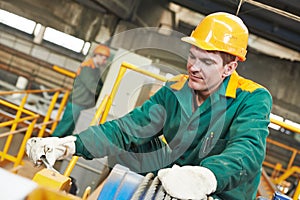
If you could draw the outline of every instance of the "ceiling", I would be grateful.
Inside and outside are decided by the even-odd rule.
[[[203,15],[206,15],[214,12],[223,11],[235,14],[239,8],[238,16],[241,17],[249,29],[250,33],[298,52],[300,52],[300,0],[150,0],[147,1],[143,0],[52,0],[51,3],[40,0],[0,0],[0,8],[4,9],[28,18],[33,19],[46,26],[50,26],[88,41],[94,39],[99,31],[99,27],[104,23],[102,19],[106,18],[107,24],[111,23],[111,27],[115,26],[119,19],[131,22],[134,24],[146,26],[156,26],[163,9],[169,10],[167,4],[171,2]],[[185,34],[189,34],[195,25],[190,22],[184,21],[177,27],[172,27]],[[107,17],[107,13],[116,17]]]
[[[240,7],[238,16],[241,17],[249,29],[250,32],[256,35],[300,52],[300,4],[299,0],[241,0],[243,2]],[[206,15],[212,13],[212,12],[223,11],[236,14],[240,4],[239,0],[171,0],[171,2],[175,3],[199,13]]]
[[[173,0],[157,1],[121,0],[123,1],[115,0],[112,1],[108,0],[88,0],[94,3],[93,8],[96,4],[100,7],[104,7],[108,12],[112,12],[120,18],[130,21],[136,6],[140,4],[147,4],[148,9],[152,10],[152,16],[148,16],[150,19],[155,13],[157,9],[150,5],[165,2],[171,2],[179,5],[183,7],[201,14],[206,15],[214,12],[223,11],[235,14],[239,8],[238,16],[241,17],[249,29],[250,33],[258,36],[296,51],[300,52],[300,0]],[[195,24],[186,25],[186,30],[190,31],[189,29],[194,28]],[[85,5],[87,1],[83,0],[75,0]],[[179,28],[180,31],[185,31],[183,30]]]

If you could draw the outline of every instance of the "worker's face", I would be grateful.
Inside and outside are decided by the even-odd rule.
[[[94,58],[94,63],[99,67],[105,66],[107,62],[108,58],[109,57],[99,54],[95,54],[93,60]]]
[[[217,89],[223,81],[225,77],[230,75],[235,69],[238,64],[235,62],[227,64],[224,67],[222,58],[220,54],[215,52],[211,52],[203,50],[194,46],[191,46],[187,64],[187,69],[189,77],[189,81],[188,83],[189,87],[193,89],[198,93],[205,95],[209,95]]]

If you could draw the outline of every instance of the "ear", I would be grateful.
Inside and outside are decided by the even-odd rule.
[[[238,62],[237,61],[233,61],[229,63],[224,66],[224,71],[222,75],[222,78],[224,78],[231,75],[236,69],[238,65]]]

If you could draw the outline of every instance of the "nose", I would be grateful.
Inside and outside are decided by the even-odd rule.
[[[109,59],[108,58],[107,56],[104,56],[103,59],[105,62]]]
[[[104,64],[108,63],[107,62],[107,58],[106,58],[103,60]]]
[[[194,71],[198,71],[202,70],[203,64],[202,62],[197,59],[192,63],[191,62],[191,66],[190,69]]]

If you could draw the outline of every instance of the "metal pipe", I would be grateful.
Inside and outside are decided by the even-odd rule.
[[[107,104],[109,97],[110,96],[106,95],[105,96],[100,105],[96,111],[96,112],[90,124],[90,125],[94,125],[98,124],[98,121],[100,117],[103,113]]]
[[[51,116],[51,114],[53,110],[57,100],[58,96],[60,92],[58,90],[53,96],[52,100],[48,108],[48,110],[43,122],[46,123],[44,122],[48,122]],[[40,130],[38,134],[38,137],[43,137],[44,132],[45,132],[46,127],[45,123]]]
[[[267,5],[253,0],[243,0],[248,3],[256,6],[273,12],[283,16],[294,20],[300,22],[300,17],[296,15],[290,13],[273,7]]]
[[[151,77],[161,81],[164,82],[166,82],[168,79],[165,77],[161,75],[156,74],[143,69],[137,67],[129,63],[125,62],[123,62],[121,66],[122,67],[129,69]]]
[[[293,126],[281,121],[271,118],[270,121],[272,123],[276,124],[280,126],[296,133],[300,133],[300,129],[296,127]]]
[[[78,162],[75,164],[85,169],[98,174],[101,174],[101,171],[91,167],[83,163]],[[67,158],[68,161],[71,161],[73,159],[71,158],[72,159]]]
[[[16,167],[21,164],[25,151],[26,143],[29,138],[30,138],[34,128],[36,122],[38,117],[38,115],[36,115],[34,119],[29,126],[30,127],[27,127],[14,131],[1,134],[1,138],[2,137],[6,136],[11,135],[25,131],[27,131],[26,132],[23,139],[17,155],[17,157],[9,157],[11,158],[10,161],[14,162],[13,168],[14,167]],[[7,153],[2,152],[4,156]],[[3,157],[6,158],[6,156]]]
[[[12,131],[11,133],[11,131],[3,133],[0,134],[0,138],[7,137],[7,136],[16,134],[24,132],[28,130],[28,127],[24,127],[24,128],[19,129],[15,131]]]
[[[300,150],[298,150],[289,146],[276,141],[269,138],[267,138],[267,142],[271,144],[273,144],[282,148],[292,151],[296,150],[299,154],[300,152]]]
[[[16,162],[15,161],[16,158],[13,156],[6,153],[0,151],[0,156],[3,157],[3,160],[8,160],[12,162]]]
[[[17,106],[7,101],[5,101],[1,99],[0,100],[0,104],[1,104],[7,107],[11,108],[15,110],[20,110],[24,113],[30,115],[35,115],[35,113],[28,110],[24,108],[20,108],[20,106]]]
[[[19,94],[25,94],[29,93],[33,94],[38,93],[47,92],[52,93],[50,92],[65,91],[68,89],[60,88],[53,88],[55,89],[51,89],[37,90],[27,90],[11,91],[0,91],[0,95],[4,95]]]
[[[119,86],[124,75],[126,71],[126,68],[123,67],[123,64],[122,64],[119,71],[118,75],[114,84],[112,90],[108,99],[107,105],[105,109],[101,119],[100,122],[100,123],[104,123],[105,122],[107,117],[112,104],[112,103],[117,91],[118,91]]]
[[[11,125],[17,122],[17,123],[31,120],[36,118],[40,116],[38,115],[32,115],[34,116],[29,116],[22,118],[21,118],[17,121],[16,119],[0,123],[0,127],[10,126]],[[13,132],[15,131],[11,131],[9,132]]]
[[[55,65],[51,68],[54,68],[52,69],[60,73],[69,77],[74,78],[76,77],[76,73],[60,67]]]
[[[67,177],[69,177],[78,160],[80,158],[77,156],[72,156],[72,158],[67,167],[63,175]]]
[[[292,167],[294,161],[297,155],[297,150],[293,150],[292,153],[292,155],[287,166],[288,169]]]

